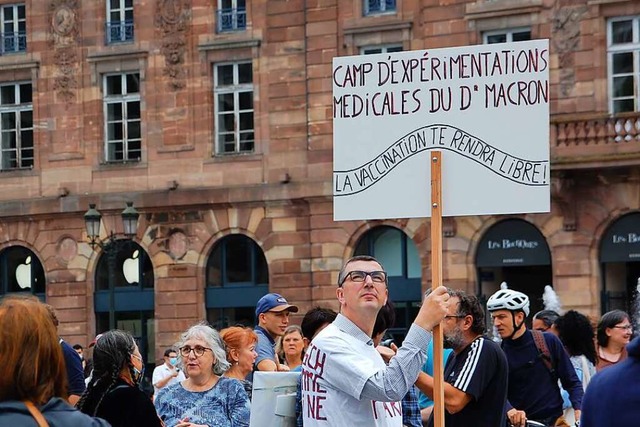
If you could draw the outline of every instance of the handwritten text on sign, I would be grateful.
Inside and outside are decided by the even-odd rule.
[[[429,150],[443,151],[443,216],[472,215],[548,211],[550,207],[549,186],[549,106],[550,96],[548,39],[535,41],[334,58],[332,75],[333,87],[334,161],[333,194],[335,220],[421,217],[430,216]]]
[[[429,51],[425,51],[421,58],[395,59],[391,56],[381,60],[350,65],[339,65],[333,69],[333,85],[343,89],[372,86],[384,90],[360,94],[344,92],[333,98],[334,118],[356,118],[360,116],[377,116],[407,114],[416,114],[426,110],[430,113],[455,109],[466,110],[479,98],[485,108],[495,108],[510,105],[532,105],[549,101],[549,84],[547,79],[523,79],[506,83],[462,84],[439,88],[424,86],[413,89],[395,90],[394,86],[405,84],[426,83],[437,81],[453,81],[547,71],[549,52],[545,49],[531,48],[517,52],[512,51],[467,53],[441,58],[429,56]]]

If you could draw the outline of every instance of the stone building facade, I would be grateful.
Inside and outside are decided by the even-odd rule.
[[[77,0],[1,1],[0,112],[2,143],[0,183],[0,294],[30,290],[58,309],[61,335],[72,343],[87,344],[96,333],[113,326],[128,329],[141,338],[148,362],[152,364],[186,327],[203,318],[220,327],[239,322],[252,323],[254,302],[267,291],[280,292],[304,311],[319,304],[336,308],[335,286],[340,265],[355,253],[371,253],[381,258],[391,273],[390,293],[396,302],[400,329],[405,327],[430,281],[430,224],[428,219],[333,222],[332,193],[332,57],[442,47],[549,37],[551,49],[551,131],[552,199],[550,214],[444,218],[443,275],[445,283],[487,297],[502,281],[529,294],[539,309],[544,285],[552,285],[564,306],[595,315],[614,307],[629,308],[640,272],[640,3],[633,0],[451,0],[436,2],[421,0],[255,0],[126,0],[83,2]],[[100,244],[90,246],[83,215],[91,203],[102,213]],[[141,213],[133,240],[124,239],[120,212],[128,201]],[[489,251],[490,242],[505,242],[501,250]]]

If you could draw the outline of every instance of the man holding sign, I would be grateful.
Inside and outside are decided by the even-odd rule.
[[[375,258],[367,256],[357,256],[348,260],[340,271],[336,294],[341,306],[341,312],[333,323],[320,332],[313,340],[305,354],[302,371],[302,394],[304,427],[344,426],[346,422],[351,426],[369,426],[402,427],[402,413],[400,401],[415,381],[426,356],[426,349],[431,337],[431,331],[445,316],[448,306],[449,295],[444,287],[440,286],[426,298],[397,355],[386,365],[373,345],[371,336],[378,311],[386,303],[388,295],[387,274]]]

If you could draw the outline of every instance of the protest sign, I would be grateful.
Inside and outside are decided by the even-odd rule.
[[[546,212],[550,210],[549,125],[549,56],[548,39],[524,42],[333,58],[333,85],[334,163],[333,183],[335,220],[430,217],[430,183],[429,150],[442,150],[443,157],[442,186],[442,216]]]
[[[297,382],[301,372],[265,372],[257,371],[253,373],[253,383],[250,422],[250,427],[261,427],[265,426],[280,427],[295,427],[296,423],[295,412],[295,399],[297,387]]]

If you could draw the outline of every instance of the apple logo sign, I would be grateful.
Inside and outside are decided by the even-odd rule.
[[[138,261],[139,254],[139,250],[135,250],[132,256],[124,261],[123,266],[123,273],[126,280],[128,284],[139,283],[139,259]]]
[[[28,256],[23,264],[18,265],[15,272],[15,275],[18,285],[21,289],[31,288],[31,256]]]

